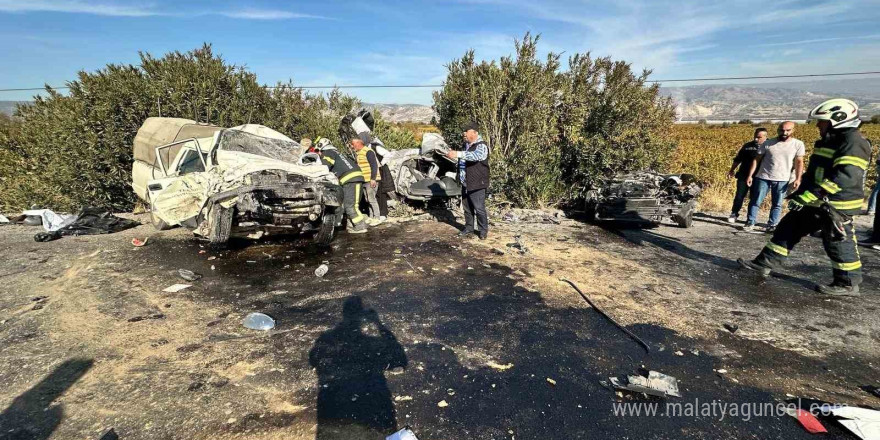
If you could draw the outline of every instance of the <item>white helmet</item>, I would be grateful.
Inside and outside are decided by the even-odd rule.
[[[808,119],[823,120],[827,120],[831,122],[831,128],[837,128],[858,127],[861,123],[859,116],[858,107],[856,103],[850,100],[841,98],[836,98],[825,101],[813,109],[809,114]]]
[[[331,143],[329,139],[321,137],[316,141],[315,145],[318,150],[323,150],[326,148],[335,148]]]

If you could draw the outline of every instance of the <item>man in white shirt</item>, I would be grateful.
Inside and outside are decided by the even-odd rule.
[[[781,213],[783,201],[789,189],[796,190],[800,185],[804,167],[805,146],[802,141],[793,137],[795,122],[787,121],[779,125],[777,132],[778,136],[767,141],[758,151],[758,155],[751,165],[751,172],[748,183],[751,188],[751,198],[748,210],[748,216],[746,224],[743,229],[749,232],[756,231],[755,227],[760,205],[769,192],[772,198],[772,206],[766,232],[772,232],[778,223]]]

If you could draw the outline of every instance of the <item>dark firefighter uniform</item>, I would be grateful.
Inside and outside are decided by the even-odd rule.
[[[851,215],[860,213],[864,198],[863,181],[871,156],[871,146],[856,128],[830,129],[824,138],[816,142],[801,188],[790,197],[792,210],[782,219],[770,241],[753,262],[758,265],[772,269],[782,264],[791,251],[804,236],[821,230],[824,248],[831,261],[835,286],[857,286],[862,282],[861,264]]]
[[[359,230],[364,228],[365,217],[359,210],[361,188],[365,180],[359,167],[354,164],[347,158],[343,156],[333,147],[326,147],[321,151],[322,157],[322,163],[326,165],[337,177],[341,186],[343,187],[343,203],[345,212],[354,229]]]

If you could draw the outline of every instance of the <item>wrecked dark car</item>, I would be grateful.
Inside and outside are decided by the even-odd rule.
[[[643,171],[618,175],[596,186],[585,194],[585,212],[589,220],[611,220],[629,222],[658,224],[669,219],[685,229],[691,227],[698,197],[703,187],[695,181],[694,176],[687,174],[662,174],[650,171]]]
[[[462,192],[462,187],[457,178],[458,161],[449,159],[446,155],[450,149],[439,133],[425,133],[422,138],[421,147],[417,148],[389,151],[387,158],[383,158],[382,162],[387,164],[395,183],[395,191],[401,199],[425,202],[440,201],[455,205]],[[368,110],[362,110],[357,113],[346,116],[341,122],[339,131],[340,137],[346,141],[356,136],[361,138],[367,143],[371,142],[383,145],[378,137],[373,134],[374,119]]]
[[[199,124],[189,120],[174,118],[147,118],[134,140],[133,189],[149,208],[153,225],[160,230],[177,225],[184,226],[216,245],[223,245],[233,236],[256,238],[270,234],[294,234],[313,231],[317,243],[326,244],[333,239],[334,229],[341,221],[341,189],[335,176],[300,145],[277,131],[261,125],[249,124],[227,129]]]

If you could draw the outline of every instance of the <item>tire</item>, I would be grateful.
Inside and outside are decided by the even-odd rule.
[[[333,213],[325,213],[322,218],[321,223],[314,237],[314,242],[321,246],[328,246],[335,237],[336,219],[336,215]]]
[[[209,242],[212,247],[219,248],[225,247],[229,240],[233,222],[234,212],[234,208],[230,209],[224,208],[217,203],[212,207],[209,215],[211,216],[209,236]]]
[[[690,202],[687,207],[682,211],[681,215],[676,215],[671,218],[676,222],[678,226],[684,228],[688,228],[692,227],[693,221],[693,217],[695,206]]]
[[[150,211],[150,217],[151,223],[156,230],[162,231],[167,230],[172,228],[172,226],[168,225],[165,221],[161,220],[153,211],[152,204],[148,195],[148,198],[146,202],[149,207]]]

